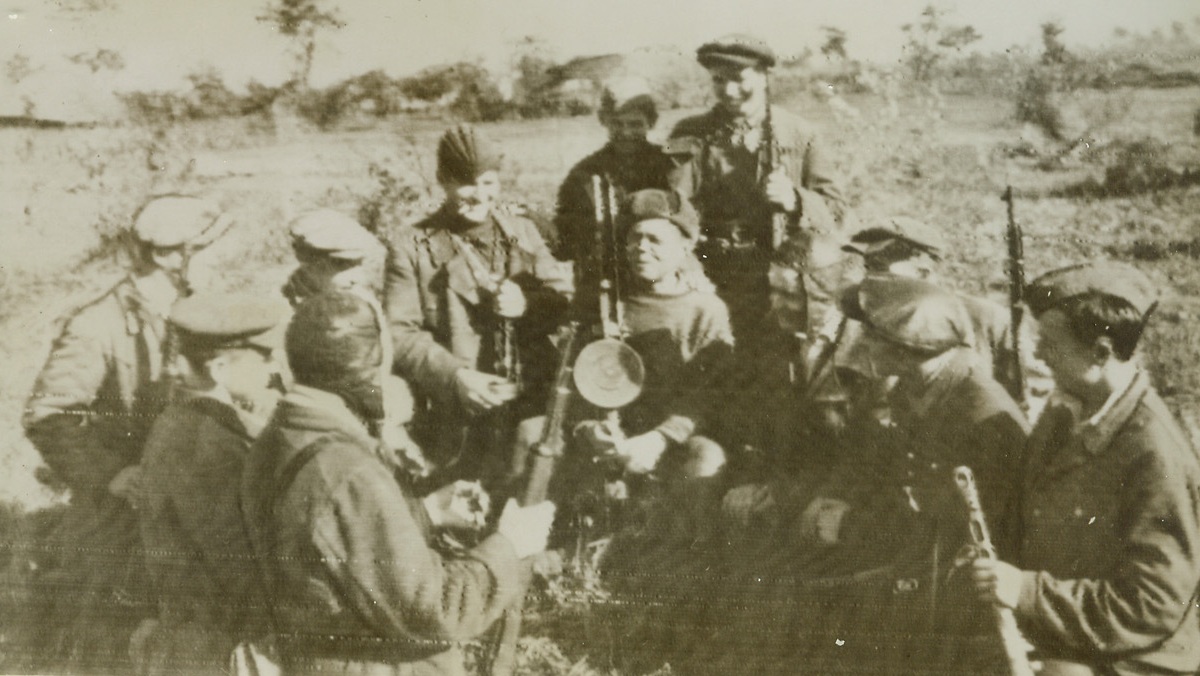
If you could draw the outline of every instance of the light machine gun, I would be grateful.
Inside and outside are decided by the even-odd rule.
[[[982,557],[997,559],[997,554],[986,523],[973,473],[968,466],[956,467],[953,474],[956,487],[968,510],[970,544],[966,545],[967,556],[962,558],[972,559]],[[1028,655],[1032,647],[1021,633],[1012,610],[998,605],[992,605],[994,618],[1003,646],[1011,676],[1034,676],[1035,672]]]
[[[539,441],[534,447],[528,470],[527,482],[519,498],[521,504],[526,506],[540,503],[546,500],[551,479],[565,448],[563,427],[572,392],[572,376],[576,341],[580,324],[573,321],[560,329],[557,344],[560,354],[554,385],[549,397],[545,424]],[[491,676],[510,676],[514,671],[516,651],[522,619],[522,607],[525,596],[522,592],[516,603],[505,611],[496,639],[487,673]]]

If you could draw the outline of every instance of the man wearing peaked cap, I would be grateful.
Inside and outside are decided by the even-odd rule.
[[[411,384],[420,403],[414,424],[427,450],[456,466],[452,471],[474,478],[505,465],[512,450],[507,439],[516,421],[542,408],[544,389],[553,375],[556,356],[548,338],[564,314],[572,287],[569,274],[553,256],[532,220],[496,209],[500,193],[499,154],[477,128],[462,125],[446,131],[439,144],[437,176],[446,195],[442,207],[434,214],[391,233],[385,277],[385,305],[395,349],[395,371]],[[508,356],[501,347],[506,343],[516,346],[521,384],[496,371]]]
[[[413,403],[410,388],[404,380],[392,374],[394,351],[387,320],[379,297],[380,271],[386,251],[383,243],[351,217],[332,209],[320,209],[302,214],[292,221],[290,228],[293,249],[300,265],[292,274],[282,289],[285,296],[294,308],[308,298],[330,291],[346,291],[365,300],[375,313],[380,333],[383,354],[382,375],[384,385],[383,416],[373,421],[386,444],[410,463],[409,469],[420,474],[427,469],[426,460],[408,435],[406,427],[413,417]]]
[[[1018,402],[1029,403],[1031,410],[1039,410],[1049,383],[1048,371],[1032,356],[1032,341],[1026,328],[1021,331],[1022,352],[1019,359],[1013,349],[1011,314],[1008,308],[988,299],[960,293],[959,298],[970,317],[976,340],[974,347],[980,357],[979,367],[1000,382]],[[948,247],[941,232],[922,221],[904,216],[893,216],[853,234],[843,250],[863,256],[865,270],[870,274],[887,273],[924,280],[936,284],[945,283],[939,274],[940,262]],[[862,355],[857,353],[856,342],[857,329],[854,329],[836,358],[837,365],[848,378],[864,377]],[[1021,391],[1018,369],[1024,372],[1025,391]]]
[[[877,560],[881,552],[929,552],[935,545],[948,552],[966,540],[966,522],[954,492],[953,469],[966,464],[974,471],[985,512],[996,528],[1013,493],[1011,477],[1017,470],[1029,427],[1012,397],[980,368],[971,346],[974,338],[968,313],[956,295],[924,281],[888,275],[872,275],[846,293],[842,305],[846,315],[863,323],[867,345],[878,376],[898,379],[890,395],[893,428],[875,426],[859,437],[872,442],[852,445],[828,484],[805,509],[801,519],[802,533],[824,547],[839,542],[845,555],[853,557],[856,547],[866,560]],[[943,560],[934,572],[943,588],[933,612],[938,634],[944,638],[936,651],[910,649],[921,663],[907,665],[917,673],[985,673],[988,660],[997,656],[980,649],[981,639],[995,632],[982,606],[972,601],[969,586],[951,584],[950,566]],[[893,537],[876,538],[884,524],[897,524]],[[877,467],[878,471],[863,473],[863,467]]]
[[[980,597],[1011,609],[1050,673],[1077,673],[1150,674],[1194,674],[1200,666],[1200,626],[1195,599],[1200,573],[1200,466],[1192,446],[1134,356],[1157,298],[1153,283],[1137,269],[1122,263],[1097,262],[1056,269],[1034,280],[1026,291],[1039,328],[1037,353],[1054,375],[1056,390],[1033,433],[1024,470],[1019,476],[1021,489],[1001,551],[1003,561],[976,561],[973,572]]]
[[[707,272],[730,307],[739,344],[761,343],[773,320],[767,319],[772,308],[769,269],[771,262],[808,275],[832,262],[813,258],[809,245],[810,235],[819,240],[839,229],[845,203],[818,138],[808,123],[769,102],[768,71],[777,62],[773,51],[758,38],[733,34],[706,44],[697,49],[697,59],[711,74],[717,102],[712,111],[680,121],[671,132],[669,145],[680,167],[673,173],[673,185],[694,203],[700,215],[703,243],[699,251]],[[807,290],[810,298],[829,304],[834,300],[819,293],[826,283]],[[807,326],[795,326],[790,330],[807,331]],[[804,293],[789,288],[786,293]]]
[[[227,673],[231,651],[238,642],[255,638],[265,625],[259,615],[265,603],[254,577],[251,545],[245,537],[238,502],[241,473],[251,443],[265,426],[281,393],[271,387],[277,368],[272,355],[282,348],[282,330],[288,307],[283,301],[245,295],[199,294],[177,301],[169,317],[181,337],[180,350],[191,368],[185,378],[186,398],[169,406],[152,426],[144,451],[138,501],[140,526],[151,584],[157,599],[158,618],[146,623],[134,648],[140,674]]]
[[[163,363],[169,357],[166,315],[185,288],[188,257],[224,231],[230,220],[211,203],[195,197],[173,195],[152,199],[136,215],[130,231],[134,254],[129,275],[100,297],[68,315],[37,380],[23,416],[25,431],[49,467],[52,483],[71,489],[71,504],[48,548],[73,552],[55,562],[44,561],[37,574],[47,582],[36,587],[48,594],[72,594],[72,603],[60,603],[46,618],[41,634],[48,643],[43,671],[112,670],[128,672],[127,641],[145,608],[140,599],[141,552],[135,515],[129,504],[143,444],[150,425],[166,403],[167,376],[176,365]]]
[[[754,392],[734,399],[747,409],[736,414],[746,434],[733,447],[781,448],[794,442],[796,410],[811,403],[797,396],[792,375],[803,370],[796,368],[797,334],[812,336],[836,306],[834,292],[841,284],[844,257],[833,243],[846,207],[832,166],[812,125],[769,101],[769,73],[777,58],[760,40],[734,35],[701,46],[696,57],[711,76],[716,103],[709,111],[679,121],[665,144],[677,167],[672,171],[671,185],[692,203],[699,214],[701,235],[696,252],[705,272],[729,310],[740,368],[730,388]]]
[[[331,209],[320,209],[300,214],[289,226],[293,250],[300,265],[289,278],[283,289],[284,294],[294,306],[304,299],[330,289],[348,290],[361,287],[374,294],[379,282],[372,278],[372,267],[377,275],[384,252],[383,244],[352,217]]]
[[[674,164],[661,148],[646,138],[658,119],[657,107],[648,83],[644,79],[630,76],[608,80],[602,85],[598,117],[608,134],[608,141],[603,147],[580,161],[569,171],[558,192],[555,222],[559,240],[555,252],[558,258],[575,262],[576,277],[581,287],[600,274],[600,264],[610,252],[598,251],[596,239],[597,215],[593,183],[594,176],[613,189],[616,198],[609,207],[615,212],[621,209],[628,195],[642,189],[667,189]]]

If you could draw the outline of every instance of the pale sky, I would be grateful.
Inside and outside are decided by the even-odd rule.
[[[760,34],[785,55],[820,46],[820,26],[833,25],[848,31],[850,56],[882,62],[899,58],[903,23],[915,21],[929,0],[589,0],[328,0],[327,4],[338,7],[348,27],[320,40],[312,79],[317,86],[379,67],[393,75],[407,74],[428,65],[479,56],[496,65],[503,62],[513,42],[528,34],[546,38],[560,57],[617,52],[646,46],[669,45],[689,53],[700,43],[722,33],[738,31]],[[64,12],[54,8],[87,0],[0,0],[0,60],[6,61],[17,51],[29,56],[36,67],[61,67],[61,55],[104,46],[123,55],[127,69],[110,77],[112,86],[123,89],[178,87],[183,75],[204,66],[216,67],[231,87],[240,88],[250,77],[275,85],[287,74],[286,41],[255,20],[266,0],[91,0],[113,8],[94,12]],[[1068,28],[1063,37],[1069,46],[1094,45],[1109,39],[1118,25],[1136,33],[1169,26],[1174,20],[1191,24],[1200,13],[1200,1],[1190,0],[948,0],[934,4],[953,11],[950,21],[974,25],[984,38],[973,47],[983,51],[1001,50],[1012,45],[1037,46],[1041,22],[1059,20]]]

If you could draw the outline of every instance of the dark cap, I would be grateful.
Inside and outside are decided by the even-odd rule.
[[[472,183],[483,173],[493,170],[499,170],[502,156],[498,149],[471,125],[460,125],[446,131],[440,139],[437,151],[437,178],[439,182]]]
[[[355,220],[349,216],[331,209],[321,209],[302,214],[290,223],[290,231],[293,246],[298,252],[305,251],[331,258],[349,261],[362,261],[374,253],[382,250],[382,245],[375,237]]]
[[[282,346],[283,321],[288,313],[287,305],[280,300],[245,294],[216,294],[198,293],[175,302],[168,319],[180,332],[182,351],[224,349],[248,347],[272,350]]]
[[[687,238],[694,240],[699,236],[700,228],[698,215],[688,200],[677,193],[656,189],[645,189],[636,192],[629,196],[627,202],[627,217],[631,224],[650,219],[665,219],[676,225]]]
[[[869,227],[855,233],[843,250],[865,256],[876,253],[890,246],[897,240],[907,242],[937,259],[941,258],[946,248],[945,241],[940,231],[921,221],[903,216],[888,217],[882,224]]]
[[[207,232],[224,230],[216,225],[219,220],[229,220],[215,203],[197,197],[181,195],[170,195],[155,198],[146,203],[136,214],[132,231],[135,238],[142,243],[158,248],[173,248],[201,242]]]
[[[872,275],[844,292],[841,303],[843,312],[850,318],[860,321],[880,337],[888,341],[922,353],[939,354],[955,347],[968,347],[975,343],[970,315],[956,294],[924,281],[892,275]]]
[[[744,34],[730,34],[702,45],[697,51],[697,61],[706,68],[731,65],[739,68],[754,67],[770,68],[776,64],[776,55],[767,43],[756,37]]]
[[[1026,301],[1035,314],[1039,314],[1073,298],[1088,294],[1097,294],[1118,298],[1132,306],[1142,317],[1146,317],[1158,303],[1157,289],[1146,275],[1132,265],[1111,261],[1101,261],[1069,266],[1043,274],[1028,285],[1025,293]]]

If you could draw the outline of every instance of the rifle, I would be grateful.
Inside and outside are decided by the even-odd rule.
[[[554,387],[550,393],[545,424],[539,441],[533,448],[526,485],[519,499],[521,505],[534,505],[546,500],[549,486],[556,466],[563,453],[565,446],[563,427],[572,392],[572,380],[574,349],[580,322],[572,321],[560,329],[558,343],[560,358],[556,373]],[[516,651],[522,618],[522,607],[525,596],[523,592],[513,606],[505,610],[493,649],[490,663],[487,673],[491,676],[509,676],[514,670]]]
[[[595,245],[600,264],[599,298],[602,330],[604,338],[621,339],[623,330],[623,305],[620,292],[620,249],[618,245],[614,215],[617,205],[616,190],[607,176],[592,175],[593,202],[595,207],[596,240]]]
[[[1023,235],[1020,225],[1016,222],[1014,214],[1014,199],[1012,187],[1008,185],[1002,197],[1007,206],[1007,218],[1006,239],[1008,254],[1009,297],[1010,307],[1010,336],[1012,356],[1010,366],[1012,387],[1017,391],[1011,393],[1018,402],[1023,402],[1025,398],[1025,378],[1021,363],[1020,328],[1023,317],[1024,289],[1025,285],[1024,272]]]
[[[970,558],[985,557],[995,559],[997,554],[989,532],[981,505],[973,473],[969,467],[961,466],[954,469],[953,475],[957,489],[968,509],[969,533],[971,540],[967,547],[970,551]],[[1028,655],[1032,647],[1021,633],[1012,610],[998,605],[992,605],[994,620],[1003,645],[1011,676],[1035,676]]]

